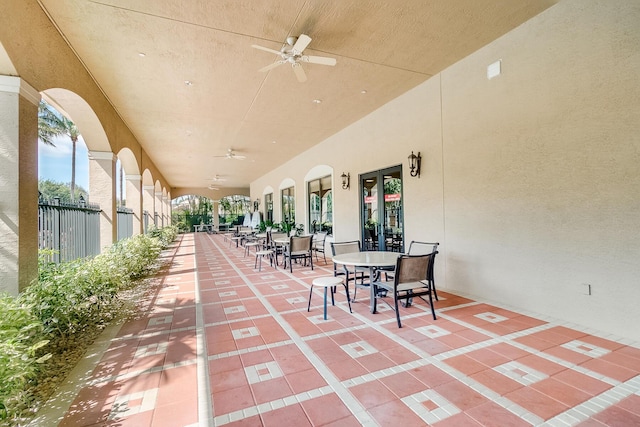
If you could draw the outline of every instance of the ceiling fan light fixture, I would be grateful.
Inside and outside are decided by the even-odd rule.
[[[296,42],[298,39],[298,37],[294,36],[290,36],[288,37],[287,37],[286,41],[288,45],[293,46]]]
[[[260,72],[267,72],[283,64],[290,63],[292,67],[297,79],[300,83],[305,82],[307,78],[304,70],[301,66],[301,62],[331,66],[336,66],[336,58],[318,56],[304,55],[304,51],[312,40],[308,35],[302,34],[298,37],[290,36],[286,38],[286,43],[279,51],[259,45],[250,45],[256,49],[261,50],[278,55],[278,60],[258,70]]]

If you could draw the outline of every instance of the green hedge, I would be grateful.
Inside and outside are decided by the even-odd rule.
[[[121,314],[122,305],[118,298],[119,292],[135,287],[136,281],[150,272],[163,248],[167,247],[177,236],[177,227],[166,227],[151,230],[147,235],[139,235],[119,241],[107,251],[91,259],[82,259],[58,265],[45,261],[51,257],[40,256],[39,279],[16,298],[6,295],[0,295],[0,420],[13,420],[29,404],[28,400],[32,398],[27,391],[31,387],[35,387],[48,373],[40,368],[51,355],[54,342],[73,335],[77,340],[78,334],[88,334],[107,325]]]

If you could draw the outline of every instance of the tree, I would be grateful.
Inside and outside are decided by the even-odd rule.
[[[57,182],[48,179],[46,180],[39,180],[38,185],[38,189],[42,197],[47,200],[52,200],[56,197],[63,201],[67,201],[71,200],[70,192],[70,188],[68,184]],[[77,194],[73,195],[78,198],[81,196],[88,200],[87,190],[78,185],[75,190]]]
[[[72,160],[71,175],[70,192],[71,200],[75,199],[76,146],[80,134],[78,129],[74,123],[50,105],[44,101],[40,101],[38,116],[38,137],[44,144],[55,146],[52,141],[55,136],[67,136],[71,139],[72,145]]]

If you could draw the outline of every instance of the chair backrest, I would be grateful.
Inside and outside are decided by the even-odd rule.
[[[312,241],[313,235],[308,235],[306,236],[302,236],[298,237],[294,236],[290,237],[289,251],[292,253],[298,252],[311,251],[312,245]]]
[[[422,281],[427,279],[429,270],[430,270],[437,252],[421,255],[403,255],[398,258],[396,265],[394,280],[394,287],[400,285],[398,284]]]
[[[314,241],[316,241],[318,243],[324,243],[325,239],[326,241],[327,233],[325,232],[318,232],[313,235],[314,237]]]
[[[432,253],[438,250],[439,242],[432,242],[434,243],[429,242],[411,241],[409,246],[408,255],[422,255]]]
[[[348,253],[361,252],[360,240],[356,240],[357,241],[333,242],[331,243],[332,255],[338,255]]]

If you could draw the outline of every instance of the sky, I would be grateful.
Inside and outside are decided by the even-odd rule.
[[[62,136],[53,138],[55,147],[47,145],[38,140],[38,179],[43,180],[49,179],[56,182],[60,182],[66,184],[71,182],[71,161],[72,144],[70,138]],[[76,185],[80,186],[89,192],[89,167],[88,150],[81,135],[76,143]],[[118,159],[116,163],[116,197],[119,197],[119,177],[120,163]]]
[[[38,177],[42,180],[48,179],[56,182],[67,183],[71,182],[71,160],[72,144],[69,137],[57,137],[53,139],[55,147],[49,146],[39,141],[38,144]],[[89,191],[89,173],[88,150],[81,135],[76,145],[76,184]]]

